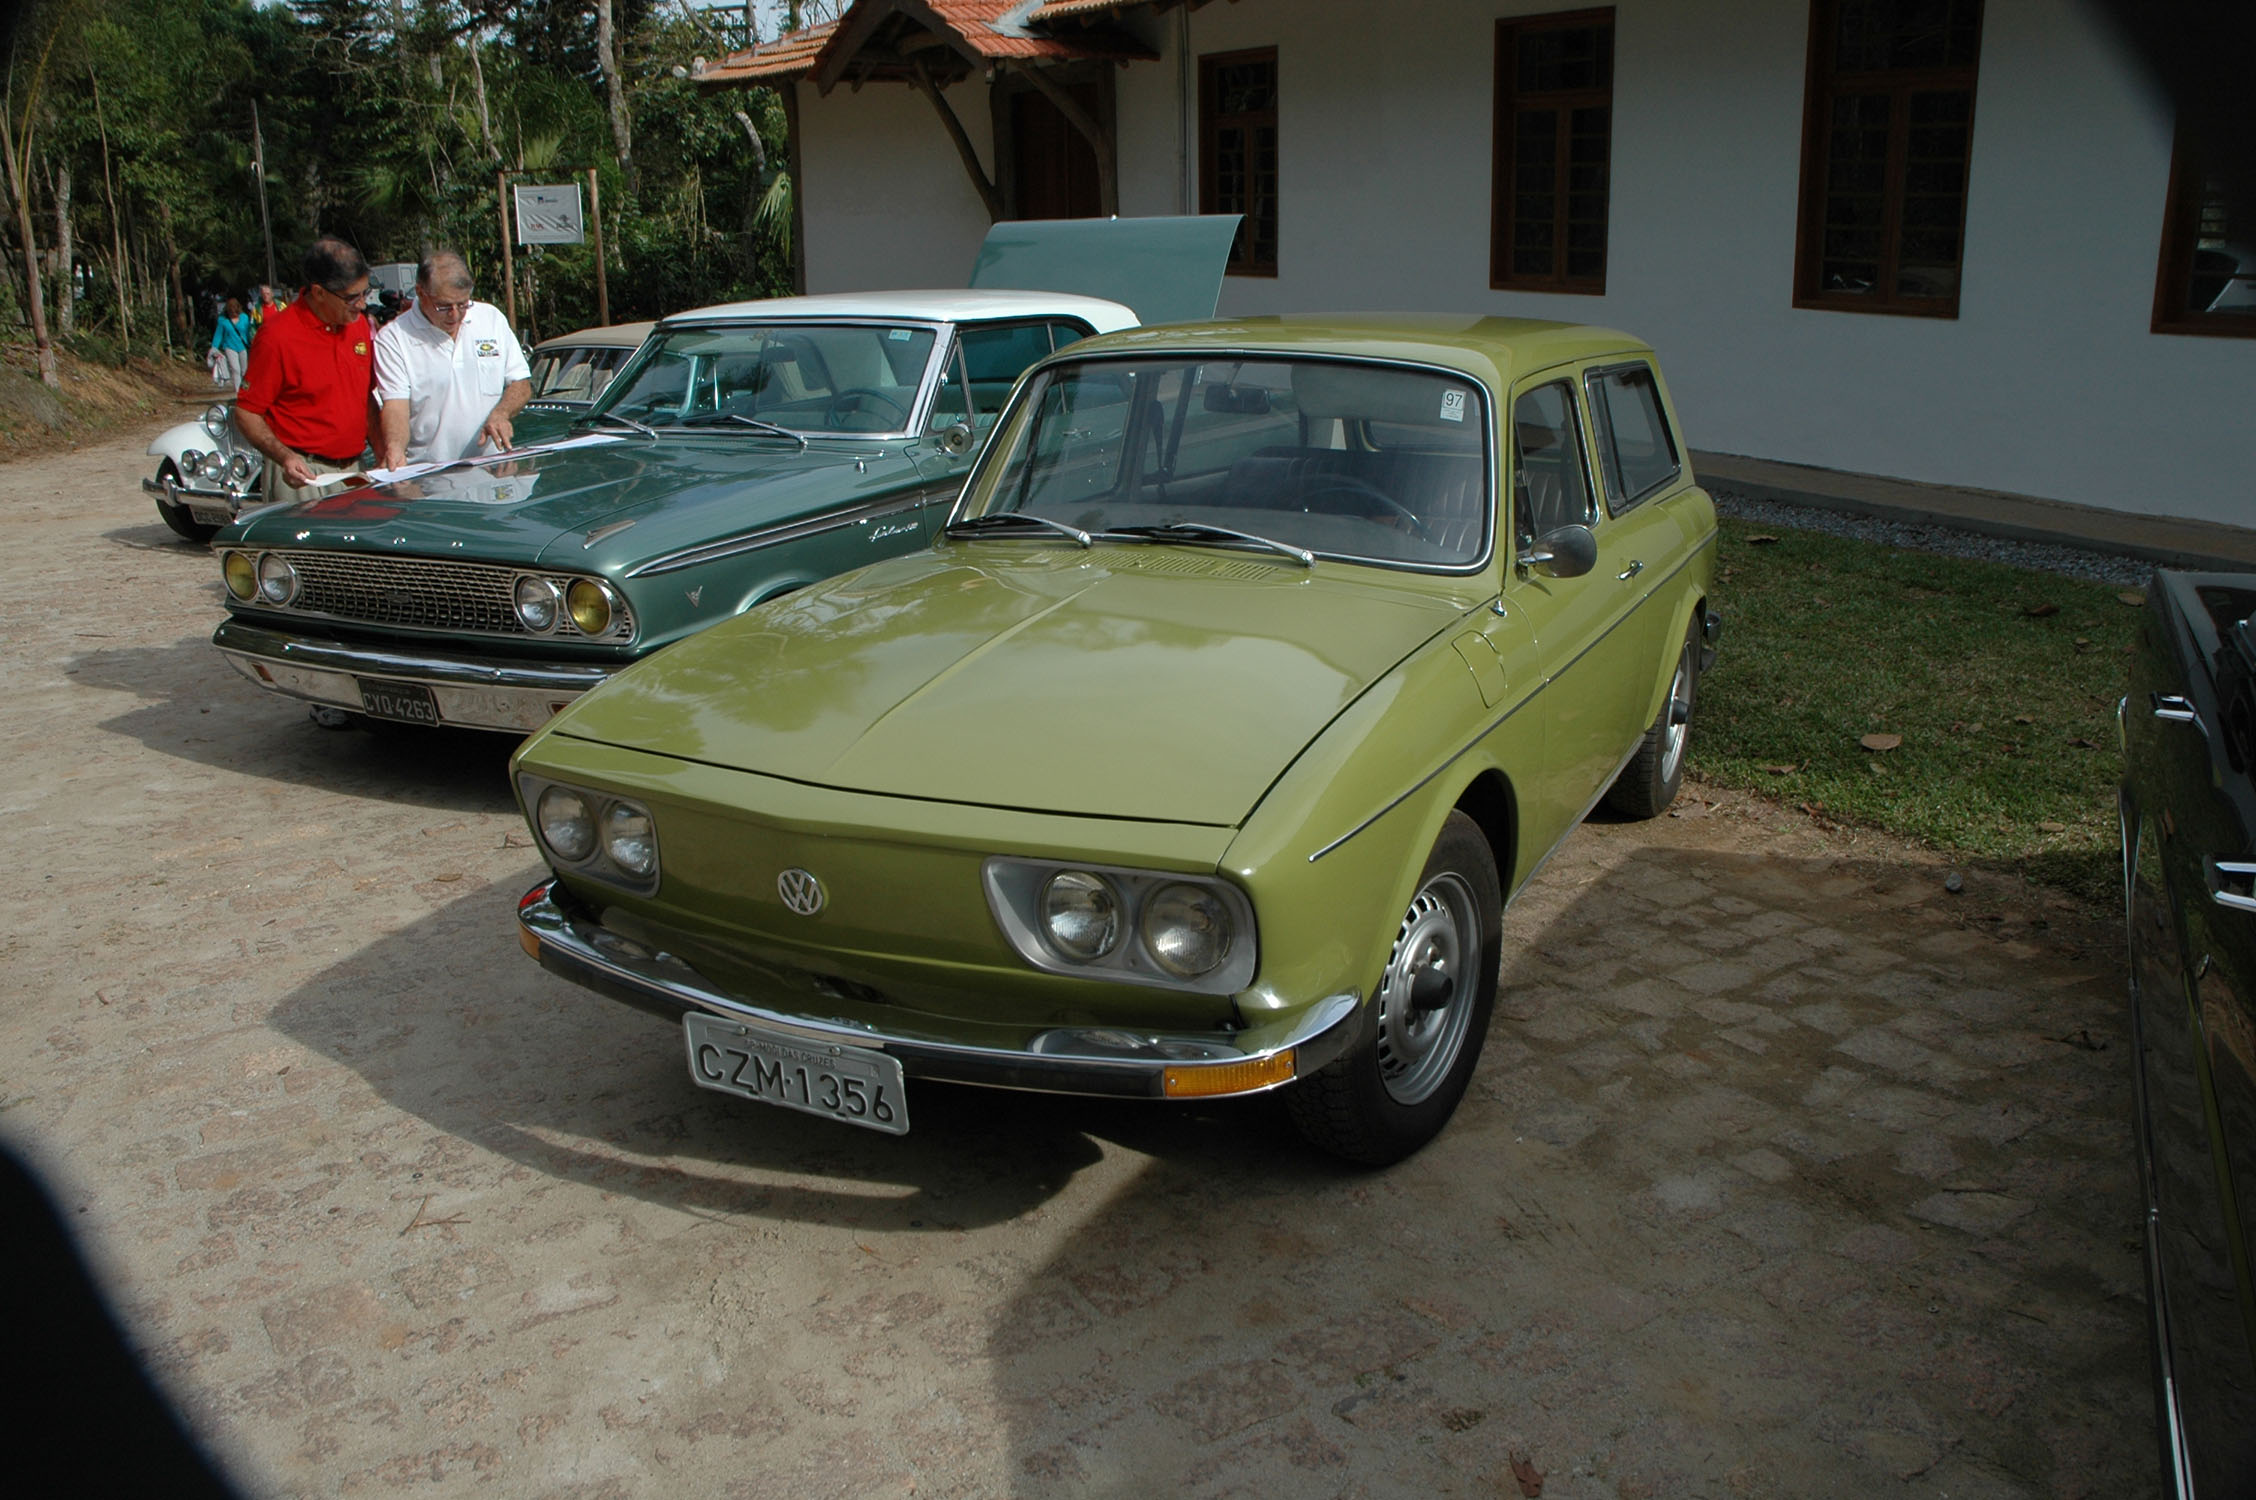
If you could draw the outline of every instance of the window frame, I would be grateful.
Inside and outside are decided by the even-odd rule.
[[[1609,57],[1618,33],[1614,6],[1503,18],[1494,25],[1490,280],[1491,290],[1528,291],[1578,295],[1605,295],[1605,269],[1593,277],[1575,277],[1567,273],[1564,214],[1558,219],[1562,237],[1554,248],[1554,272],[1544,276],[1521,275],[1512,269],[1514,115],[1522,98],[1553,102],[1564,122],[1573,109],[1602,101],[1608,111],[1605,200],[1607,245],[1601,252],[1602,261],[1610,260],[1611,204],[1611,152],[1614,99],[1612,66],[1604,89],[1551,91],[1523,96],[1514,92],[1509,62],[1517,59],[1516,40],[1531,32],[1579,29],[1601,23],[1609,30]],[[1558,134],[1554,162],[1559,174],[1559,201],[1566,200],[1571,132],[1563,127]]]
[[[1562,521],[1560,525],[1583,525],[1594,533],[1612,515],[1604,503],[1604,482],[1593,443],[1592,419],[1585,405],[1582,381],[1573,367],[1554,367],[1530,373],[1510,389],[1510,433],[1500,456],[1504,493],[1502,504],[1510,520],[1516,556],[1549,532],[1521,532],[1518,484],[1521,468],[1519,403],[1547,386],[1557,385],[1565,394],[1567,416],[1576,429],[1569,447],[1582,473],[1585,513],[1581,519]]]
[[[1792,304],[1797,309],[1956,319],[1964,283],[1975,130],[1979,108],[1983,12],[1976,11],[1973,61],[1963,66],[1842,73],[1831,65],[1843,0],[1810,0],[1801,160]],[[1823,236],[1833,104],[1838,93],[1873,93],[1884,89],[1898,101],[1891,113],[1883,202],[1880,261],[1882,280],[1892,282],[1898,277],[1909,121],[1908,100],[1913,93],[1964,89],[1968,96],[1967,151],[1959,192],[1957,281],[1947,297],[1907,297],[1893,287],[1887,296],[1826,291],[1822,286]]]
[[[1674,427],[1662,390],[1658,369],[1650,359],[1629,357],[1587,367],[1582,378],[1592,446],[1595,451],[1599,488],[1607,515],[1617,517],[1682,484],[1685,470],[1684,447]],[[1641,370],[1651,379],[1655,414],[1661,434],[1666,441],[1673,461],[1669,472],[1632,494],[1615,495],[1617,455],[1614,444],[1611,408],[1604,399],[1599,383],[1616,373],[1630,369]]]
[[[1277,258],[1262,263],[1251,258],[1255,217],[1249,210],[1226,210],[1218,204],[1218,170],[1221,158],[1218,133],[1226,123],[1244,126],[1247,141],[1245,169],[1250,204],[1253,172],[1252,147],[1254,128],[1265,123],[1278,137],[1278,186],[1268,205],[1272,241],[1281,259],[1281,132],[1275,99],[1282,94],[1277,46],[1199,55],[1198,64],[1199,193],[1201,214],[1240,212],[1245,214],[1225,269],[1225,275],[1275,278],[1279,274]],[[1265,60],[1272,73],[1272,103],[1268,110],[1222,115],[1216,108],[1216,79],[1221,68]],[[1241,245],[1249,252],[1243,259],[1239,253]]]
[[[2217,314],[2208,310],[2191,311],[2186,308],[2188,285],[2192,277],[2193,257],[2199,247],[2199,219],[2206,176],[2198,145],[2182,120],[2174,131],[2164,221],[2160,241],[2156,288],[2150,331],[2155,334],[2239,338],[2256,337],[2256,315]]]

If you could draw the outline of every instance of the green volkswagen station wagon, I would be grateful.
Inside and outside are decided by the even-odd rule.
[[[316,721],[339,728],[368,718],[524,733],[627,663],[759,603],[879,558],[923,548],[955,502],[977,446],[1027,365],[1081,338],[1155,318],[1211,314],[1236,216],[997,224],[965,290],[845,293],[727,304],[660,321],[567,429],[502,455],[400,472],[374,483],[247,514],[214,539],[230,612],[212,639],[228,660],[261,688],[308,703]]]
[[[528,739],[512,765],[519,799],[553,873],[520,903],[522,944],[553,972],[679,1021],[694,1084],[887,1132],[908,1130],[918,1091],[939,1082],[1179,1100],[1280,1089],[1313,1142],[1361,1163],[1395,1161],[1431,1139],[1456,1109],[1481,1050],[1499,973],[1501,910],[1602,796],[1634,817],[1658,814],[1677,793],[1699,674],[1714,656],[1715,511],[1691,473],[1653,352],[1609,329],[1515,319],[1267,318],[1141,330],[1077,343],[1028,374],[935,543],[757,609],[623,672]]]

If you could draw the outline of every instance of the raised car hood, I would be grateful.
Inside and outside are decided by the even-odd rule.
[[[1241,822],[1281,771],[1338,712],[1408,653],[1459,617],[1464,602],[1358,570],[1309,572],[1236,553],[1124,547],[1053,550],[1002,543],[951,547],[877,565],[712,628],[620,675],[555,720],[552,732],[847,790],[1029,810],[1226,826]]]
[[[1051,291],[1104,298],[1131,307],[1144,325],[1212,318],[1240,214],[1196,216],[997,222],[988,232],[967,285],[973,288]]]
[[[820,504],[833,504],[854,485],[836,476],[853,473],[857,452],[822,445],[801,454],[793,444],[717,435],[626,440],[449,469],[399,484],[344,490],[302,503],[260,511],[224,541],[399,553],[528,564],[553,545],[569,566],[586,567],[585,533],[623,520],[665,520],[635,532],[635,541],[659,545],[659,532],[698,540],[721,533],[697,513],[711,505],[728,507],[726,528]]]

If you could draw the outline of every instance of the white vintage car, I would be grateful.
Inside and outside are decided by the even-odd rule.
[[[156,438],[145,452],[160,460],[154,477],[142,480],[142,489],[154,496],[160,517],[179,536],[193,542],[204,542],[259,499],[264,458],[234,429],[231,403],[212,403],[197,420],[177,424]]]

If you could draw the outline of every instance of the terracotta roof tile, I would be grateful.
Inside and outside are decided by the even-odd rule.
[[[1076,27],[1064,35],[1054,36],[1026,28],[1026,18],[1057,7],[1058,0],[1030,10],[1026,0],[925,0],[934,14],[960,37],[970,51],[981,57],[1002,60],[1147,60],[1157,55],[1132,37],[1109,29]],[[845,16],[718,59],[696,74],[696,83],[710,88],[785,82],[814,73],[823,65],[832,42],[853,13],[851,6]],[[1070,7],[1076,12],[1092,8],[1077,2]]]

